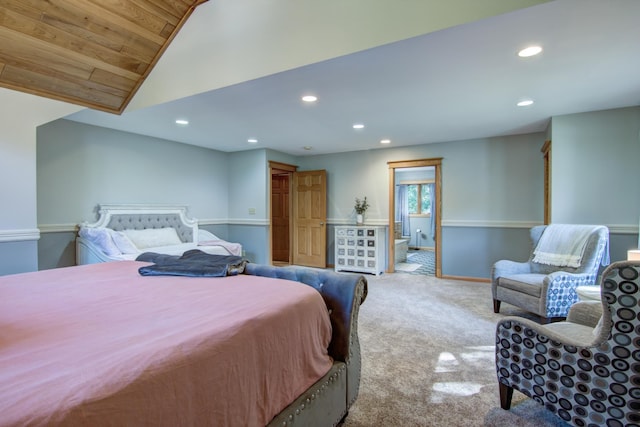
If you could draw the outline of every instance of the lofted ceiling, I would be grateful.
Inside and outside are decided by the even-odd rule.
[[[186,18],[203,0],[1,0],[0,5],[0,86],[81,104],[90,108],[67,116],[68,120],[229,152],[265,148],[297,156],[398,147],[546,131],[551,117],[640,105],[640,0],[521,0],[515,8],[477,16],[463,15],[473,7],[489,10],[488,5],[514,5],[514,0],[451,1],[464,19],[448,19],[439,0],[392,3],[394,7],[374,16],[386,2],[372,2],[366,16],[359,16],[364,0],[309,2],[285,0],[216,0],[199,6],[183,28]],[[408,16],[392,15],[399,8],[413,13],[414,23],[431,20],[440,26],[393,39],[378,38],[378,43],[314,60],[308,52],[322,51],[326,44],[340,47],[376,33],[375,27],[357,26],[372,15],[377,26],[410,25]],[[522,60],[515,53],[530,44],[540,44],[544,50],[540,55]],[[320,7],[352,20],[353,25],[340,25],[338,16],[316,16]],[[151,21],[162,36],[146,39],[151,11],[161,14]],[[194,90],[179,96],[162,98],[161,92],[179,87]],[[124,108],[155,64],[155,70],[125,112]],[[302,103],[299,98],[310,91],[319,98],[312,106]],[[531,106],[519,108],[515,104],[526,97],[535,101]],[[199,80],[227,83],[202,89]],[[297,27],[294,11],[308,11]],[[268,72],[242,78],[262,66]],[[33,51],[16,47],[30,42],[37,48]],[[318,21],[325,33],[309,32]],[[176,119],[188,119],[188,126],[176,126]],[[126,59],[119,66],[108,54]],[[149,44],[159,47],[155,53],[143,49]],[[353,123],[364,123],[364,129],[352,129]],[[278,60],[289,65],[282,68],[273,66]],[[390,145],[379,144],[381,139],[390,139]],[[167,37],[161,46],[158,37]]]
[[[546,131],[551,117],[640,105],[640,0],[556,0],[446,28],[178,99],[126,112],[119,117],[85,109],[69,116],[70,120],[229,152],[265,148],[300,156],[486,138]],[[179,37],[192,40],[206,32],[206,25],[215,19],[214,6],[223,3],[209,2],[198,9]],[[531,44],[540,44],[544,50],[539,56],[523,59],[516,55],[518,50]],[[178,50],[190,55],[195,65],[201,52],[175,42],[167,53],[170,57]],[[318,95],[318,101],[311,106],[300,102],[300,96],[308,92]],[[256,58],[262,61],[284,49],[280,44]],[[529,107],[517,107],[516,102],[529,97],[536,102]],[[166,86],[189,79],[173,73]],[[176,126],[175,119],[189,119],[189,126]],[[356,122],[366,125],[363,129],[352,129]],[[391,139],[390,145],[380,144],[381,139]],[[228,26],[229,37],[236,35]],[[211,76],[221,71],[212,69]]]
[[[0,5],[0,86],[112,113],[121,113],[139,88],[171,41],[197,6],[207,0],[1,0]]]

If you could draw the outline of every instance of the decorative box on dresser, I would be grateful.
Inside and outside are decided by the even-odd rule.
[[[385,259],[385,227],[381,226],[361,226],[335,226],[335,271],[346,271],[368,273],[379,275],[384,271]]]

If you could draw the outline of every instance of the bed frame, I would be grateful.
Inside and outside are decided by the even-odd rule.
[[[347,415],[358,394],[361,374],[361,357],[357,329],[357,322],[360,304],[365,300],[367,293],[367,281],[362,275],[338,273],[329,270],[319,270],[300,267],[277,267],[248,263],[245,269],[245,274],[287,279],[304,283],[317,289],[322,296],[328,308],[333,331],[328,354],[335,360],[328,373],[302,394],[271,421],[269,427],[297,426],[312,427],[338,426]],[[176,205],[101,204],[98,208],[99,219],[93,223],[82,223],[86,227],[107,227],[115,230],[172,227],[176,229],[181,240],[186,243],[192,242],[197,243],[198,220],[187,217],[187,207]],[[77,264],[84,264],[109,261],[104,254],[82,238],[77,238]]]
[[[329,310],[332,327],[332,337],[329,347],[329,355],[335,360],[329,372],[301,395],[270,422],[267,427],[285,426],[318,427],[335,426],[341,424],[358,396],[361,373],[361,356],[357,330],[359,307],[366,299],[367,291],[367,280],[361,275],[338,273],[328,270],[318,270],[301,267],[276,267],[248,263],[245,269],[245,274],[293,280],[312,286],[320,292]]]
[[[299,426],[304,427],[323,427],[340,425],[358,396],[361,373],[361,356],[357,330],[357,322],[360,304],[365,300],[367,293],[367,281],[363,276],[354,274],[336,273],[330,270],[320,270],[301,267],[277,267],[248,263],[243,274],[293,280],[312,286],[320,292],[329,310],[332,327],[332,337],[329,347],[329,355],[335,360],[328,373],[302,394],[271,421],[269,427]],[[116,230],[174,227],[183,242],[197,242],[197,220],[186,217],[187,206],[167,205],[163,206],[108,204],[103,204],[98,206],[99,219],[94,223],[83,223],[82,226],[95,227],[107,227]],[[78,237],[77,242],[77,254],[78,264],[108,261],[102,252],[92,247],[90,243]]]
[[[278,267],[248,263],[242,274],[297,281],[317,290],[324,300],[332,329],[327,351],[333,362],[327,373],[304,391],[279,413],[274,415],[267,425],[272,426],[326,427],[339,425],[343,421],[358,395],[361,373],[361,359],[357,328],[358,315],[360,306],[367,296],[367,281],[362,275],[342,273],[324,270],[301,267]],[[110,425],[108,414],[102,413],[103,407],[93,407],[90,401],[77,401],[78,407],[69,406],[65,414],[51,412],[54,424],[69,415],[68,421],[81,423],[85,414],[87,421],[95,417],[96,425]],[[19,285],[24,283],[43,284],[34,280],[33,275],[43,274],[57,284],[72,269],[98,269],[99,265],[93,266],[70,267],[53,271],[25,273],[32,276],[28,278],[9,275],[5,283],[0,276],[0,284]],[[153,404],[162,404],[162,393],[167,392],[171,394],[176,391],[167,383],[166,388],[149,401],[148,405],[143,405],[139,410],[153,412]],[[121,421],[126,419],[127,410],[136,410],[134,406],[113,409]],[[126,388],[114,391],[123,393],[120,398],[129,393],[134,401],[141,396]],[[195,405],[208,405],[200,389],[199,397]],[[4,388],[0,395],[17,393],[19,397],[20,390]],[[30,376],[44,388],[48,385]],[[138,268],[133,264],[128,271],[132,273]],[[3,418],[4,413],[0,413],[0,424],[4,425]],[[25,386],[25,390],[33,390],[27,382]],[[193,412],[198,410],[191,407],[184,410]],[[118,404],[118,397],[111,403]],[[117,276],[119,280],[127,280],[121,276]],[[297,342],[291,342],[290,346],[295,346]],[[99,412],[92,412],[91,408],[95,408]],[[146,379],[152,378],[150,373]],[[57,306],[51,309],[61,308]],[[249,402],[255,404],[260,402]]]
[[[187,217],[187,206],[177,205],[114,204],[99,204],[98,209],[99,219],[94,223],[84,222],[79,227],[106,227],[118,231],[126,229],[133,229],[137,230],[170,227],[175,229],[182,242],[197,244],[198,224],[196,219]],[[79,237],[76,241],[76,261],[77,265],[114,261],[89,242]]]

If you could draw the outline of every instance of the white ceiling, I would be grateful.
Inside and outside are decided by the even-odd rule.
[[[158,105],[116,115],[86,109],[66,117],[72,120],[230,152],[259,148],[268,148],[295,155],[308,155],[413,145],[544,131],[552,116],[640,105],[640,0],[557,0],[536,6],[431,33]],[[535,42],[544,48],[542,55],[526,59],[516,57],[517,50]],[[302,105],[301,94],[313,92],[319,99],[315,105]],[[528,107],[515,107],[522,98],[532,98],[536,103]],[[186,127],[175,126],[176,118],[187,118],[191,123]],[[362,130],[351,129],[356,121],[366,125]],[[392,140],[390,145],[379,144],[384,137]],[[258,138],[258,144],[247,144],[248,138]]]

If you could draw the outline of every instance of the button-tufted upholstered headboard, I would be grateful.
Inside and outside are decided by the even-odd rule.
[[[165,228],[170,227],[175,229],[182,242],[197,242],[197,220],[186,216],[187,206],[170,205],[100,204],[98,209],[99,217],[97,222],[93,223],[83,223],[83,227],[106,227],[117,231],[121,231],[125,229],[136,229],[134,230]]]

